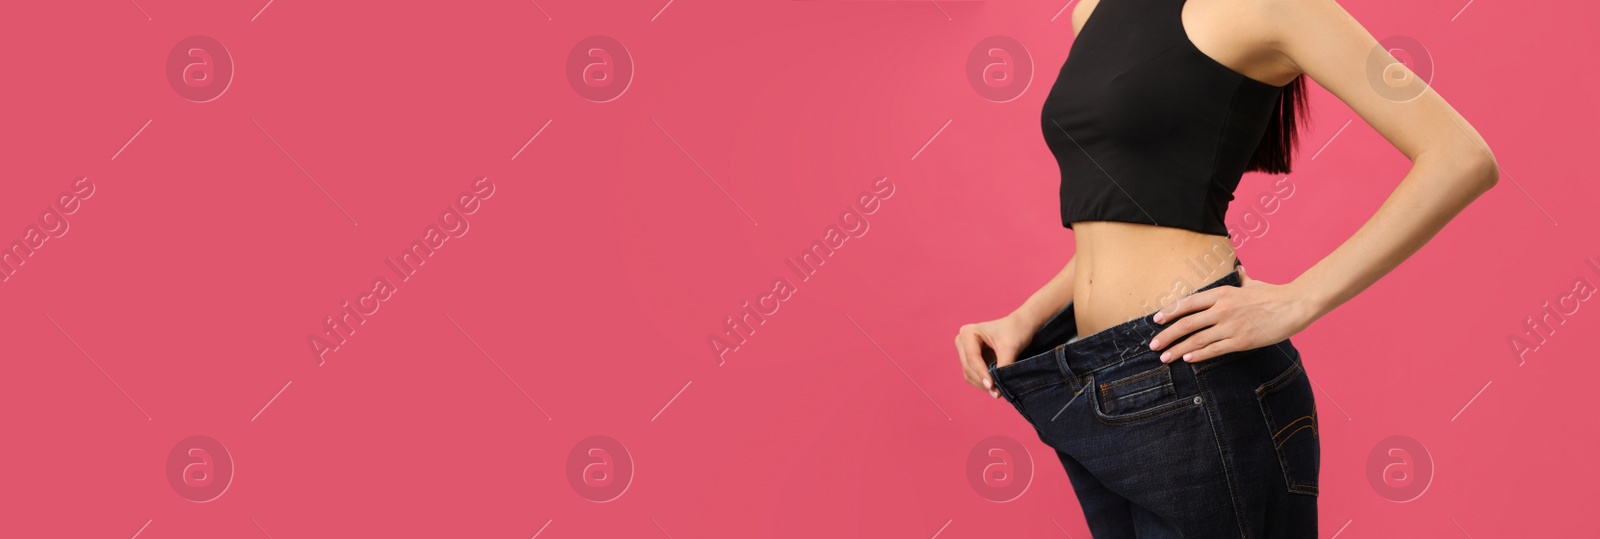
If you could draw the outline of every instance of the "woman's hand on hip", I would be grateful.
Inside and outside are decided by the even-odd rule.
[[[1221,286],[1184,297],[1157,312],[1153,321],[1160,323],[1176,320],[1152,339],[1149,345],[1153,351],[1168,348],[1161,354],[1161,362],[1181,360],[1192,363],[1214,358],[1231,352],[1248,350],[1280,342],[1305,329],[1313,319],[1313,310],[1293,285],[1277,285],[1249,279],[1242,265],[1239,270],[1242,287]],[[1170,344],[1185,335],[1189,337],[1175,345]]]
[[[1029,344],[1036,329],[1016,316],[1008,316],[1003,318],[979,323],[962,325],[955,341],[965,378],[967,382],[986,391],[994,398],[999,398],[1000,394],[989,374],[988,365],[992,361],[998,369],[1014,362],[1018,353]]]

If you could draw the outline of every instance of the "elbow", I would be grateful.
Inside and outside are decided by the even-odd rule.
[[[1427,162],[1427,166],[1433,168],[1444,178],[1449,178],[1454,188],[1463,189],[1481,195],[1498,183],[1500,172],[1496,159],[1487,147],[1459,145],[1451,148],[1427,152],[1413,161],[1419,166]]]
[[[1454,152],[1452,160],[1455,164],[1453,168],[1462,182],[1470,189],[1480,194],[1484,193],[1498,183],[1500,172],[1497,162],[1492,153],[1486,147],[1474,147]]]
[[[1478,163],[1473,168],[1474,172],[1472,176],[1478,183],[1481,189],[1485,191],[1497,184],[1500,174],[1500,170],[1497,163],[1492,154],[1485,151],[1481,156]]]

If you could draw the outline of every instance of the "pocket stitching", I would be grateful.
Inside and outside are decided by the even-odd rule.
[[[1257,388],[1256,393],[1259,398],[1268,392],[1275,391],[1280,386],[1287,383],[1296,373],[1296,371],[1301,369],[1301,364],[1298,357],[1286,371],[1275,378],[1263,384]]]
[[[1166,394],[1173,398],[1177,397],[1175,386],[1172,381],[1169,366],[1163,364],[1145,371],[1113,381],[1098,384],[1099,389],[1097,393],[1100,398],[1099,403],[1103,405],[1108,405],[1136,398],[1154,391],[1158,391]],[[1159,381],[1155,385],[1129,393],[1120,395],[1112,395],[1107,392],[1112,389],[1126,385],[1130,383],[1148,380],[1153,378]],[[1160,410],[1172,403],[1164,403],[1150,406],[1138,411],[1120,414],[1104,414],[1108,417],[1115,418],[1138,418],[1139,415]],[[1157,414],[1149,417],[1156,417],[1164,414]]]
[[[1280,448],[1306,427],[1312,429],[1312,437],[1317,437],[1315,408],[1310,415],[1300,417],[1277,429],[1277,433],[1270,433],[1276,426],[1272,418],[1271,407],[1264,398],[1284,387],[1298,375],[1303,373],[1301,364],[1298,357],[1286,372],[1258,387],[1256,391],[1257,399],[1263,414],[1263,419],[1274,442],[1274,452],[1278,458],[1288,492],[1317,496],[1320,487],[1296,482],[1290,475],[1290,465],[1288,457]],[[1280,440],[1279,435],[1289,428],[1307,418],[1311,419],[1311,424],[1305,425],[1290,432]]]
[[[1180,398],[1172,402],[1158,405],[1148,409],[1128,414],[1114,415],[1106,414],[1102,406],[1102,395],[1097,391],[1091,398],[1094,415],[1101,422],[1108,425],[1124,425],[1146,421],[1194,406],[1199,404],[1191,398]]]
[[[1132,382],[1141,380],[1155,376],[1166,374],[1170,381],[1170,370],[1167,365],[1162,365],[1141,373],[1135,374],[1121,379],[1099,384],[1099,388],[1103,391]],[[1158,387],[1163,384],[1157,384]]]
[[[1173,402],[1132,414],[1113,416],[1105,414],[1096,402],[1096,416],[1104,423],[1111,425],[1122,425],[1141,422],[1162,416],[1196,405],[1191,399],[1180,399]]]
[[[1272,436],[1276,440],[1283,431],[1305,419],[1312,419],[1314,423],[1302,426],[1289,433],[1287,436],[1283,436],[1283,441],[1287,441],[1291,437],[1296,434],[1301,430],[1308,428],[1313,429],[1315,435],[1315,430],[1314,417],[1310,415],[1306,415],[1292,421],[1286,426],[1280,429]],[[1278,442],[1277,446],[1281,447],[1284,442]]]
[[[1115,401],[1121,401],[1145,394],[1154,391],[1166,389],[1170,389],[1174,397],[1176,392],[1174,387],[1169,383],[1168,383],[1155,386],[1127,394],[1118,396],[1112,399]]]

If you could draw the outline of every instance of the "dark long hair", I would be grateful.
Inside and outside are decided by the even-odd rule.
[[[1291,171],[1291,158],[1298,141],[1297,126],[1306,122],[1309,118],[1305,93],[1305,77],[1302,73],[1283,88],[1280,100],[1273,113],[1266,132],[1254,155],[1246,168],[1246,172],[1257,171],[1273,174],[1285,174]]]

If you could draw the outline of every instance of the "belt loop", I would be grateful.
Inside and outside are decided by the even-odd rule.
[[[1068,360],[1068,344],[1063,344],[1056,347],[1054,354],[1061,373],[1068,387],[1074,391],[1076,391],[1079,384],[1079,377],[1072,369]]]

